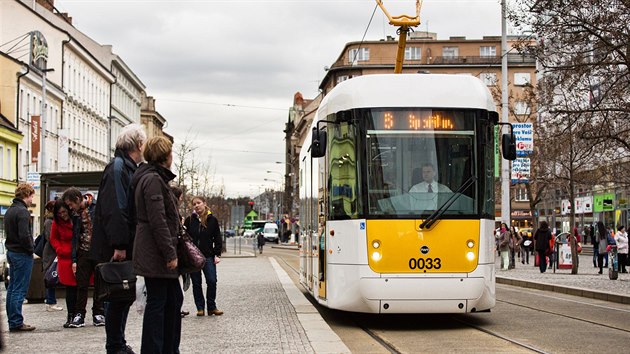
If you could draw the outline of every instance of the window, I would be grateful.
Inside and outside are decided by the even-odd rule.
[[[516,101],[514,107],[514,113],[518,115],[526,115],[531,113],[531,110],[527,102],[521,101]]]
[[[341,75],[343,76],[338,76],[336,82],[338,84],[351,78],[349,77],[351,76],[345,75]]]
[[[405,54],[404,59],[407,60],[420,60],[421,58],[421,48],[419,47],[406,47],[405,50]]]
[[[12,178],[12,163],[13,165],[12,158],[12,150],[11,148],[7,148],[6,169],[3,169],[3,174],[4,178],[11,180]]]
[[[519,86],[523,86],[527,85],[531,83],[531,74],[529,73],[514,73],[514,85]]]
[[[486,86],[495,86],[497,82],[497,74],[495,73],[481,73],[479,76],[479,78],[483,81]]]
[[[353,64],[357,62],[358,61],[368,61],[369,59],[369,48],[354,48],[356,49],[351,49],[349,53],[349,63]]]
[[[4,147],[2,146],[0,146],[0,178],[7,179],[5,175],[4,162]]]
[[[496,56],[496,47],[494,46],[481,46],[480,49],[480,56],[483,57],[492,57]]]
[[[520,202],[525,202],[529,201],[527,194],[527,190],[525,185],[517,185],[515,188],[515,201]]]
[[[361,195],[358,189],[360,182],[358,178],[358,166],[356,158],[356,150],[355,146],[356,138],[356,125],[348,122],[341,122],[338,124],[331,124],[327,126],[328,129],[329,163],[330,168],[327,183],[329,188],[328,203],[330,217],[337,220],[357,218],[361,207]],[[337,114],[342,114],[346,112],[341,112]]]
[[[448,58],[454,58],[459,56],[459,54],[458,47],[450,47],[444,46],[442,52],[443,57]]]

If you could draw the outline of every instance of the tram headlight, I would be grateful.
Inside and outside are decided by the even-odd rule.
[[[467,252],[466,256],[469,261],[473,261],[475,258],[475,253],[471,251]]]
[[[380,241],[376,240],[374,240],[372,244],[372,246],[374,249],[378,249],[380,246]]]
[[[468,240],[467,243],[466,242],[468,248],[473,248],[475,244],[476,243],[472,240]]]
[[[373,261],[379,261],[381,258],[382,257],[380,252],[376,251],[374,253],[373,251],[371,258],[372,256]]]

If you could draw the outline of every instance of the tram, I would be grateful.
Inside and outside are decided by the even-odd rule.
[[[364,313],[459,313],[488,311],[495,306],[495,244],[493,235],[495,210],[495,128],[499,123],[494,101],[487,87],[473,76],[430,74],[385,74],[360,76],[340,83],[321,101],[305,146],[300,153],[299,183],[301,231],[300,282],[319,303],[329,308]],[[503,158],[515,159],[514,136],[507,122],[509,134],[502,134]]]

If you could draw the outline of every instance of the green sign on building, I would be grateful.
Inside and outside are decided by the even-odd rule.
[[[594,195],[594,212],[598,212],[613,211],[614,209],[615,193],[605,193],[603,194],[598,194]]]

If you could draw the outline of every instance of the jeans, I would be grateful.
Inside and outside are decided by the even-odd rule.
[[[22,312],[22,305],[29,287],[33,264],[33,256],[30,254],[14,252],[9,250],[7,252],[7,259],[10,266],[9,271],[10,280],[6,296],[6,309],[9,327],[10,329],[20,327],[24,324]]]
[[[502,270],[508,270],[509,264],[509,250],[507,251],[502,251],[500,252],[501,256],[501,262]]]
[[[46,288],[45,293],[45,303],[50,305],[54,304],[57,304],[55,288]]]
[[[177,278],[171,279],[145,277],[145,282],[147,294],[147,302],[143,319],[142,337],[141,344],[141,354],[179,353],[179,348],[181,336],[181,317],[180,313],[183,300],[183,294],[179,282]]]
[[[202,271],[203,271],[206,281],[207,287],[207,291],[206,295],[207,299],[207,310],[209,311],[217,309],[216,302],[216,288],[217,279],[216,266],[214,263],[214,257],[206,258],[206,263]],[[205,304],[202,286],[201,271],[193,273],[190,273],[192,282],[194,299],[197,310],[202,310],[205,308]]]
[[[522,263],[526,263],[529,264],[529,258],[530,252],[528,248],[524,247],[522,247],[521,250],[521,259]]]
[[[127,319],[130,307],[133,302],[107,302],[105,308],[105,314],[106,320],[105,324],[106,336],[106,347],[107,353],[114,353],[118,351],[126,349],[125,331]]]

